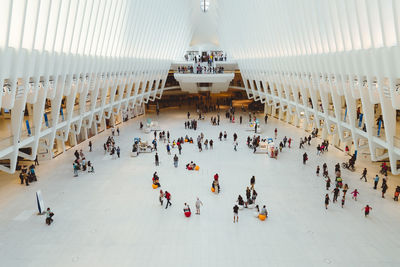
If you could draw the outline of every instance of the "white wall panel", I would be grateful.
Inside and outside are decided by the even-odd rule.
[[[0,147],[0,159],[10,159],[10,168],[0,165],[0,170],[14,172],[18,155],[30,159],[34,159],[41,139],[46,140],[47,149],[51,150],[54,142],[66,142],[70,133],[75,134],[92,127],[94,122],[99,123],[103,120],[142,103],[161,97],[171,62],[184,53],[192,37],[193,29],[189,22],[192,5],[185,0],[162,1],[156,0],[61,0],[22,0],[8,1],[2,1],[3,14],[0,19],[0,56],[2,63],[0,70],[0,85],[7,84],[0,92],[0,108],[12,109],[11,130],[13,135],[4,138],[9,142],[9,147]],[[23,114],[27,102],[34,106],[30,119],[32,133],[27,136]],[[51,100],[52,109],[49,115],[49,126],[44,125],[43,118],[45,99]],[[18,150],[25,147],[32,147],[32,154],[28,155]],[[66,106],[63,110],[64,118],[59,114],[64,95],[66,100]],[[143,87],[140,93],[138,89],[141,83]],[[74,104],[79,99],[79,105]],[[150,87],[145,90],[147,83]],[[4,141],[1,136],[0,143]]]
[[[354,143],[354,148],[358,149],[360,140],[367,141],[372,160],[389,159],[393,173],[398,174],[397,163],[400,158],[400,140],[397,136],[396,117],[396,110],[400,108],[400,90],[397,58],[400,54],[399,40],[400,32],[399,21],[400,1],[394,0],[259,0],[242,1],[238,0],[218,0],[218,7],[221,44],[233,58],[237,59],[245,85],[246,91],[249,97],[264,102],[273,107],[273,112],[279,109],[279,117],[283,118],[286,111],[286,121],[290,121],[289,116],[295,115],[294,125],[299,125],[299,121],[303,119],[303,128],[311,124],[315,127],[320,127],[319,119],[324,121],[324,131],[328,134],[338,135],[342,142]],[[374,114],[374,104],[380,104],[385,125],[385,133],[377,138],[376,117],[380,114]],[[365,115],[366,133],[359,128],[355,112],[357,101],[361,101],[362,111]],[[265,84],[263,93],[253,82],[260,80]],[[349,109],[345,120],[343,112],[346,106]],[[313,108],[308,104],[308,97],[312,98]],[[377,149],[385,152],[381,155],[377,153]],[[323,111],[319,106],[318,100],[323,105]],[[331,125],[335,127],[332,133]],[[298,92],[302,97],[298,99]],[[268,84],[271,90],[266,89]]]

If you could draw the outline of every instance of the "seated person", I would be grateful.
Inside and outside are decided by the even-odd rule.
[[[156,186],[161,187],[160,182],[159,184],[159,179],[154,179],[153,177],[153,184],[158,185]]]
[[[184,203],[184,208],[183,210],[186,214],[186,212],[191,212],[189,205],[186,204],[188,203]]]
[[[216,189],[215,190],[215,192],[219,193],[220,192],[220,188],[218,180],[214,180],[212,184],[212,188]]]
[[[195,162],[194,164],[193,161],[190,162],[190,163],[186,165],[186,168],[189,170],[194,170],[194,169],[196,166]]]
[[[156,186],[161,187],[160,183],[159,182],[159,178],[157,174],[157,173],[156,171],[153,175],[152,182],[153,180],[153,184],[158,185]]]
[[[263,215],[268,216],[268,213],[266,209],[266,208],[265,204],[261,210],[260,215]]]

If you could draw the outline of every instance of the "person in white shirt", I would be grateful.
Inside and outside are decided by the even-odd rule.
[[[200,215],[200,206],[204,205],[203,204],[199,198],[197,196],[197,200],[195,204],[196,208],[196,214]]]

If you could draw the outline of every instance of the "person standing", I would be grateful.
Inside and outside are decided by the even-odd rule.
[[[388,177],[386,175],[384,176],[383,176],[382,180],[382,184],[381,188],[383,188],[385,184],[386,186]]]
[[[276,127],[274,131],[275,135],[275,139],[277,139],[277,131],[278,131]]]
[[[343,196],[346,196],[346,194],[348,190],[349,189],[348,184],[345,184],[342,191],[343,192]]]
[[[235,223],[235,219],[237,223],[238,221],[238,212],[239,208],[236,204],[233,208],[234,218],[233,222]]]
[[[360,179],[361,181],[364,177],[365,182],[367,182],[367,178],[366,177],[367,173],[367,169],[365,167],[362,173],[362,175]]]
[[[89,152],[92,152],[92,143],[90,140],[88,145],[89,147]]]
[[[211,139],[209,143],[210,145],[210,149],[213,149],[213,140]]]
[[[303,154],[303,163],[305,166],[307,159],[308,161],[308,156],[306,152]]]
[[[343,195],[341,202],[341,206],[343,209],[345,202],[345,195]]]
[[[330,199],[328,194],[326,194],[325,197],[325,208],[328,209],[328,204],[329,206]]]
[[[39,165],[37,154],[34,161],[35,166],[36,165]]]
[[[364,213],[365,215],[366,218],[369,214],[370,210],[372,210],[372,208],[368,205],[367,205],[361,210],[363,210],[366,212]]]
[[[329,190],[331,182],[330,178],[328,177],[327,176],[326,185],[326,190]]]
[[[250,180],[251,190],[254,190],[255,180],[255,176],[253,175]]]
[[[319,176],[320,172],[320,168],[318,164],[316,171],[316,175]]]
[[[385,182],[382,186],[382,198],[385,198],[384,195],[386,192],[388,188],[387,184]]]
[[[204,205],[203,204],[199,198],[197,196],[197,200],[195,204],[196,208],[196,214],[199,215],[200,215],[200,206]]]
[[[288,148],[292,147],[291,146],[292,139],[290,137],[288,140]]]
[[[242,116],[240,116],[240,124],[242,124]]]
[[[337,202],[337,199],[339,195],[340,190],[338,186],[336,186],[334,190],[332,192],[334,193],[333,202],[333,203]]]
[[[376,177],[374,179],[374,187],[372,188],[376,190],[377,188],[377,186],[379,181],[379,177],[377,174]]]
[[[158,166],[159,166],[159,157],[157,152],[155,155],[155,165]]]
[[[166,146],[167,151],[168,155],[171,155],[169,142]]]
[[[190,119],[190,112],[187,112],[187,118]]]
[[[165,198],[167,201],[165,210],[166,208],[167,210],[168,206],[169,204],[171,207],[172,203],[170,202],[171,198],[171,194],[167,191],[165,191]]]
[[[160,190],[159,201],[161,206],[163,206],[163,202],[164,194],[162,190]]]
[[[265,120],[265,124],[267,124],[268,116],[266,113],[264,118]]]
[[[181,154],[182,147],[180,143],[178,143],[178,149],[180,156]]]
[[[120,147],[118,146],[116,150],[116,152],[119,159],[120,157]]]
[[[117,128],[116,132],[117,130],[117,135],[119,136],[120,135],[120,131],[118,126]]]
[[[175,155],[173,159],[175,168],[179,167],[178,166],[178,158],[176,154]]]

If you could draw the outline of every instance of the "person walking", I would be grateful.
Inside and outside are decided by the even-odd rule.
[[[178,166],[178,158],[176,154],[175,155],[173,159],[175,168],[179,167]]]
[[[361,181],[364,177],[365,182],[367,182],[367,178],[366,177],[367,173],[367,169],[365,167],[362,173],[362,175],[360,179]]]
[[[325,208],[328,209],[328,204],[329,206],[330,199],[328,194],[326,194],[325,197]]]
[[[316,175],[319,176],[320,172],[320,168],[318,164],[316,171]]]
[[[200,215],[200,206],[204,205],[203,204],[199,198],[197,196],[197,200],[195,204],[196,208],[196,214],[199,215]]]
[[[89,146],[89,152],[92,152],[92,143],[90,139],[88,146]]]
[[[343,209],[345,202],[345,195],[343,195],[341,202],[341,206]]]
[[[366,218],[369,214],[370,210],[372,210],[372,208],[368,205],[367,205],[361,210],[364,210],[364,214]]]
[[[265,124],[267,124],[268,118],[268,114],[265,114],[264,121],[265,119]]]
[[[236,204],[233,208],[233,213],[234,215],[233,220],[234,218],[233,222],[235,223],[235,219],[237,223],[238,221],[238,212],[239,208]]]
[[[172,203],[170,202],[171,198],[171,194],[167,191],[165,191],[165,198],[167,201],[165,209],[169,208],[168,207],[169,204],[171,207]]]
[[[372,188],[376,190],[377,188],[377,186],[379,181],[379,177],[377,174],[376,177],[374,179],[374,187]]]
[[[278,131],[276,127],[274,131],[275,135],[275,139],[277,139],[277,131]]]
[[[351,197],[356,200],[354,201],[357,201],[357,197],[359,193],[357,190],[356,188],[353,192],[350,193],[354,196]]]
[[[290,137],[288,140],[288,148],[291,148],[291,144],[292,140]]]
[[[118,137],[120,135],[120,131],[118,126],[117,128],[117,133]]]
[[[159,157],[157,152],[155,155],[155,165],[158,166],[159,166]]]

